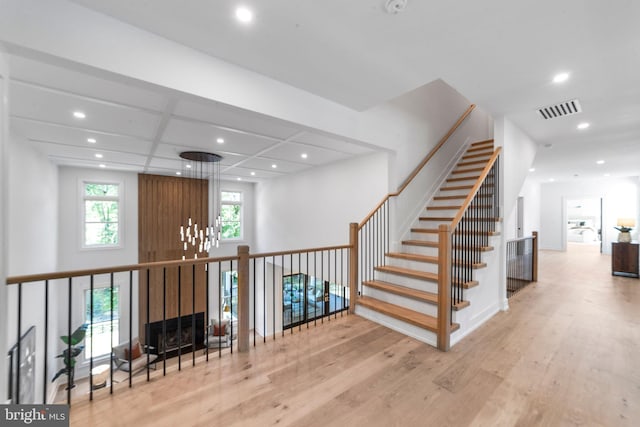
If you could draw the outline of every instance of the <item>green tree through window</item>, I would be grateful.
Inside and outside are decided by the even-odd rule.
[[[84,246],[114,246],[119,244],[119,184],[90,183],[84,183]]]
[[[242,239],[242,195],[240,192],[222,191],[221,194],[221,235],[222,239]]]

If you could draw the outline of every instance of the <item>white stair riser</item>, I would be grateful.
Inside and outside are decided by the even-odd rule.
[[[409,269],[428,272],[437,273],[437,264],[425,262],[408,260],[401,259],[388,257],[387,260],[387,265],[390,265]]]
[[[386,273],[376,271],[374,276],[376,280],[383,281],[419,290],[430,292],[437,293],[437,283],[430,281],[412,278],[401,275],[396,274]]]
[[[432,316],[437,317],[437,307],[433,304],[405,297],[370,287],[365,286],[364,290],[364,294],[369,297],[392,304],[407,308],[414,311]]]
[[[415,326],[389,316],[383,314],[362,306],[356,304],[356,314],[394,330],[428,344],[434,347],[437,347],[437,337],[435,333]]]
[[[410,235],[409,239],[414,240],[418,240],[430,242],[437,242],[438,240],[438,235],[433,233],[428,233],[418,232],[412,231]],[[425,227],[416,227],[419,228],[427,228]]]
[[[420,246],[406,245],[402,245],[402,251],[407,253],[423,255],[432,256],[438,256],[438,249],[436,248]]]

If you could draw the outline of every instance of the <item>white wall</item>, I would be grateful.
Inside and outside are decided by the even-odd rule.
[[[7,384],[7,360],[5,356],[7,352],[7,326],[7,312],[8,306],[6,281],[7,271],[7,262],[8,244],[7,239],[8,195],[8,87],[9,69],[2,44],[0,42],[0,355],[4,355],[0,359],[0,404],[5,402],[7,397],[5,384]]]
[[[540,249],[565,250],[567,226],[566,203],[568,199],[603,198],[603,225],[602,236],[604,253],[610,254],[612,242],[617,241],[618,231],[614,229],[618,217],[634,217],[638,225],[638,202],[639,193],[638,188],[640,184],[638,177],[630,177],[628,178],[605,178],[594,180],[581,180],[573,182],[553,183],[541,184]],[[632,233],[633,238],[637,240],[637,227]]]
[[[502,190],[501,198],[503,217],[506,221],[503,232],[506,239],[515,238],[515,219],[517,200],[521,194],[524,183],[535,157],[537,149],[536,143],[520,129],[507,119],[503,117],[495,119],[495,146],[502,146],[501,162]],[[525,212],[525,218],[530,214],[528,207]]]
[[[8,254],[8,275],[12,276],[56,271],[57,265],[58,184],[58,168],[32,147],[28,141],[19,135],[9,134],[9,150],[8,183],[9,187],[8,232],[8,244],[11,249]],[[44,379],[44,335],[45,313],[44,282],[24,283],[22,294],[21,335],[32,326],[36,326],[36,402],[42,402],[42,387]],[[17,285],[11,285],[7,298],[11,302],[7,312],[8,337],[10,346],[17,342]],[[49,310],[49,321],[50,333],[47,339],[50,347],[57,339],[57,296],[56,287],[53,283],[50,287]],[[51,367],[55,362],[55,354],[49,353],[47,362]]]
[[[256,188],[256,251],[262,252],[348,244],[349,236],[349,222],[359,222],[387,194],[388,172],[388,156],[382,153],[364,156],[318,168],[298,174],[269,180],[258,184]]]

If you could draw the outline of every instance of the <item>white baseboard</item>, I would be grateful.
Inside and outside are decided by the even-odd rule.
[[[470,322],[472,326],[468,328],[462,328],[451,335],[450,343],[451,347],[452,347],[459,342],[465,337],[470,334],[485,323],[496,314],[500,311],[499,303],[497,303],[488,307],[484,310],[471,318]]]

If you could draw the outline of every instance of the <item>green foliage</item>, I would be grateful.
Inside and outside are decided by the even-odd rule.
[[[222,239],[237,239],[241,238],[241,205],[222,205],[221,210],[221,218],[222,222],[221,233]]]
[[[111,313],[113,310],[113,318],[117,319],[119,316],[117,308],[119,307],[119,287],[113,287],[113,305],[112,307],[111,288],[109,287],[94,289],[93,292],[93,298],[91,298],[91,291],[87,289],[87,296],[85,299],[85,319],[92,319],[92,323],[97,323],[111,320]],[[91,299],[93,299],[93,317],[91,313]]]
[[[85,196],[110,197],[118,197],[118,185],[116,184],[85,183]]]
[[[53,382],[60,376],[64,374],[68,375],[70,378],[70,386],[73,382],[73,373],[76,363],[76,357],[82,353],[84,346],[78,344],[84,340],[88,326],[86,323],[76,329],[70,336],[64,335],[60,337],[60,338],[67,347],[63,350],[61,354],[57,355],[56,358],[62,358],[65,367],[60,369],[53,377],[52,382]],[[69,348],[69,344],[71,344],[72,348]]]

